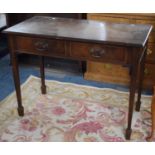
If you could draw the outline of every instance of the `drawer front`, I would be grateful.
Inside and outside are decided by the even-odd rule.
[[[61,56],[65,56],[65,41],[59,40],[46,39],[36,38],[24,37],[18,36],[20,37],[16,37],[16,49],[18,52],[22,51],[20,52],[35,54],[44,55]]]
[[[76,58],[77,58],[85,60],[102,61],[106,62],[121,63],[125,62],[126,55],[125,48],[121,47],[110,46],[98,44],[79,43],[76,42],[71,42],[71,47],[70,56]]]

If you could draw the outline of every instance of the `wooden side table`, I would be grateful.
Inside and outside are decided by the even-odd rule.
[[[40,56],[41,86],[41,90],[44,95],[46,91],[44,69],[44,57],[52,57],[70,59],[83,61],[87,61],[104,62],[115,64],[120,64],[129,68],[131,72],[129,100],[128,115],[128,123],[126,131],[126,139],[130,139],[131,132],[132,118],[134,105],[134,101],[136,90],[138,90],[138,96],[136,106],[136,110],[140,111],[142,85],[144,69],[148,38],[152,29],[152,25],[123,24],[113,23],[99,22],[88,20],[83,20],[71,19],[48,17],[38,16],[29,19],[5,30],[3,32],[8,34],[11,55],[14,80],[17,97],[18,106],[18,110],[19,116],[24,116],[24,108],[22,104],[22,101],[20,85],[19,69],[17,55],[20,53],[32,54],[33,55]],[[136,81],[139,81],[137,86]]]
[[[155,139],[155,85],[154,87],[154,93],[152,99],[151,111],[152,115],[152,128],[151,135],[145,139],[148,141],[153,141],[151,140]]]

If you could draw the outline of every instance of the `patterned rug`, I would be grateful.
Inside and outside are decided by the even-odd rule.
[[[25,117],[19,117],[16,110],[17,103],[16,99],[15,92],[5,99],[0,103],[0,141],[66,141],[70,142],[81,141],[89,142],[96,141],[113,141],[111,142],[120,141],[126,141],[124,135],[127,124],[128,102],[128,93],[106,88],[98,88],[79,85],[68,83],[64,83],[50,80],[46,81],[47,89],[47,95],[41,95],[40,90],[40,79],[31,75],[26,82],[22,86],[22,94],[23,104],[25,108]],[[130,141],[145,141],[145,138],[149,135],[151,127],[150,110],[151,96],[142,96],[142,106],[140,112],[134,112],[133,120],[132,125],[133,132]]]

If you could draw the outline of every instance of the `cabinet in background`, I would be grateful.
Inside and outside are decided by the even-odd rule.
[[[148,49],[146,63],[145,71],[144,84],[143,84],[145,88],[149,88],[152,89],[152,86],[155,85],[155,14],[114,14],[92,13],[88,13],[87,15],[87,19],[102,21],[111,22],[122,23],[145,24],[149,24],[153,25],[153,30],[150,35],[148,45]],[[124,85],[129,85],[129,72],[128,68],[123,67],[119,65],[113,65],[105,63],[98,63],[90,61],[87,61],[87,67],[85,75],[84,74],[85,79],[99,81],[111,83],[123,84]]]

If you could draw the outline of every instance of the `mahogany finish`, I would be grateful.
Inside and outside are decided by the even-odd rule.
[[[85,20],[68,19],[36,16],[21,23],[7,29],[4,32],[8,34],[9,39],[10,43],[10,48],[12,56],[13,71],[16,90],[18,103],[18,111],[20,116],[24,116],[24,110],[22,106],[21,94],[19,76],[17,56],[18,53],[25,53],[30,54],[37,55],[41,56],[40,67],[41,74],[42,94],[46,93],[45,79],[44,72],[44,60],[43,56],[63,58],[81,60],[85,61],[90,60],[100,62],[106,62],[116,64],[121,64],[130,68],[131,74],[130,92],[129,99],[129,103],[128,124],[126,132],[126,139],[130,139],[130,137],[132,130],[131,128],[135,93],[138,87],[138,99],[136,111],[140,109],[141,88],[141,84],[143,79],[143,70],[147,46],[148,37],[151,31],[152,27],[151,25],[127,24],[123,24],[100,22]],[[138,85],[136,85],[136,80],[140,81]]]

